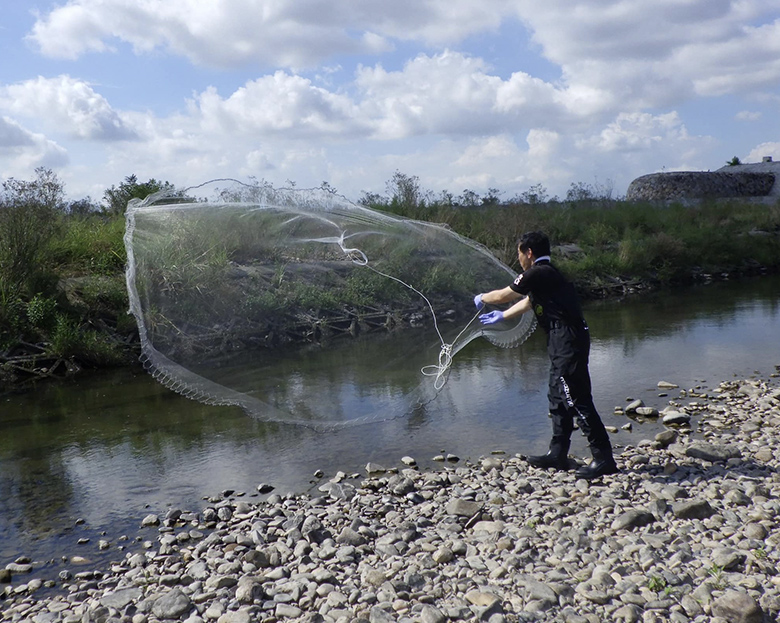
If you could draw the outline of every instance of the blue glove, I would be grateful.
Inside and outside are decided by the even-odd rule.
[[[480,315],[479,318],[480,322],[485,325],[490,325],[499,322],[504,319],[504,312],[500,311],[493,311],[488,313]]]
[[[484,302],[483,304],[482,298],[483,294],[477,294],[474,298],[474,303],[477,309],[480,310],[484,307]]]

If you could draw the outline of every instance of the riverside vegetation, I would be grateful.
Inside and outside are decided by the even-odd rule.
[[[692,206],[637,203],[612,198],[609,187],[573,183],[565,199],[550,198],[540,185],[506,201],[499,200],[500,191],[491,188],[484,197],[467,190],[457,197],[445,192],[438,197],[420,188],[417,178],[396,172],[387,184],[386,194],[364,193],[361,204],[410,218],[445,224],[458,233],[484,245],[502,261],[516,269],[515,237],[524,230],[543,229],[556,244],[556,260],[585,297],[622,295],[635,289],[678,284],[724,276],[776,271],[780,265],[780,204],[757,204],[746,200],[706,201]],[[81,368],[124,364],[136,360],[137,338],[134,320],[129,314],[124,276],[123,213],[128,200],[174,186],[153,179],[141,184],[133,175],[105,192],[101,206],[88,199],[66,202],[63,184],[51,170],[38,169],[34,181],[6,180],[0,195],[0,387],[9,387],[42,377],[68,374]],[[232,261],[229,249],[220,256],[223,263]]]

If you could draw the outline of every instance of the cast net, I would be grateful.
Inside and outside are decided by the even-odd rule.
[[[433,400],[445,384],[456,352],[480,336],[499,346],[510,347],[524,342],[536,326],[531,313],[515,321],[481,326],[472,300],[475,294],[506,285],[516,275],[481,246],[440,225],[406,219],[365,208],[327,190],[276,189],[266,185],[245,185],[222,180],[184,191],[158,195],[130,203],[126,215],[127,280],[131,311],[137,319],[144,363],[154,377],[174,391],[205,403],[238,406],[257,419],[302,424],[323,429],[402,416]]]

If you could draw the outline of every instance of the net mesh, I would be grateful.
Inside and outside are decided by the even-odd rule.
[[[536,327],[532,315],[490,326],[479,325],[473,302],[473,294],[504,286],[515,274],[481,246],[440,225],[406,219],[362,207],[326,190],[276,189],[266,185],[245,185],[220,179],[199,187],[130,202],[126,215],[127,280],[131,311],[137,320],[144,363],[154,377],[174,391],[205,403],[238,406],[258,419],[329,428],[401,416],[434,399],[445,384],[455,353],[480,336],[501,347],[520,345]]]

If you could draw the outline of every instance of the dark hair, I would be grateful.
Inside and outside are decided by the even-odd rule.
[[[522,253],[530,249],[532,250],[535,257],[541,257],[550,254],[550,241],[546,234],[540,231],[525,232],[518,241],[518,247]]]

